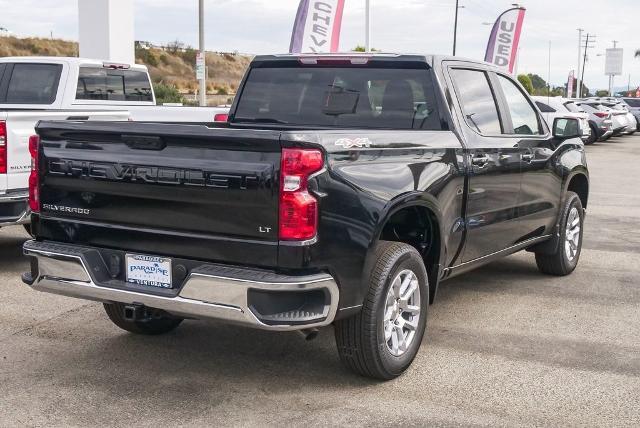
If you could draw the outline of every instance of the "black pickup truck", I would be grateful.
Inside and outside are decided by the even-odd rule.
[[[435,299],[440,282],[521,250],[532,251],[542,273],[565,276],[575,270],[580,254],[589,183],[584,149],[577,119],[557,118],[550,131],[536,107],[513,77],[485,63],[446,57],[384,54],[347,55],[257,56],[245,76],[226,123],[212,125],[41,122],[30,142],[34,166],[29,185],[34,239],[24,244],[24,253],[31,258],[31,270],[22,277],[32,289],[102,302],[109,317],[117,326],[134,333],[161,334],[175,329],[183,319],[211,319],[274,331],[300,330],[309,338],[321,327],[333,324],[340,358],[349,368],[365,376],[388,380],[401,374],[417,355],[425,331],[428,307]]]

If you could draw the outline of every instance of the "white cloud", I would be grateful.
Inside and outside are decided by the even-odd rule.
[[[619,47],[625,48],[625,76],[616,79],[617,85],[627,82],[630,73],[633,87],[640,85],[640,60],[633,58],[633,52],[640,47],[640,34],[637,30],[640,7],[638,0],[526,0],[522,2],[528,7],[523,36],[519,71],[537,73],[547,79],[548,41],[552,42],[551,82],[559,86],[565,81],[569,71],[577,67],[577,27],[597,34],[597,46],[590,53],[585,78],[588,87],[606,88],[608,79],[604,76],[604,56],[598,56],[614,39],[620,41]],[[206,0],[207,47],[212,50],[266,53],[284,52],[288,49],[292,24],[299,0]],[[371,0],[373,21],[373,46],[389,51],[447,54],[451,52],[455,0]],[[20,35],[56,36],[71,39],[77,39],[77,2],[90,0],[0,0],[0,25]],[[136,38],[160,43],[178,39],[192,45],[197,45],[197,0],[133,0],[136,7]],[[458,53],[463,56],[482,59],[490,27],[481,23],[495,20],[498,14],[510,6],[513,0],[460,0],[461,5]],[[346,0],[342,37],[342,49],[349,49],[364,42],[364,0]]]

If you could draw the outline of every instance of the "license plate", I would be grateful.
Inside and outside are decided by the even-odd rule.
[[[126,255],[126,277],[127,281],[135,284],[165,288],[172,288],[171,273],[171,259],[152,256],[138,255]]]

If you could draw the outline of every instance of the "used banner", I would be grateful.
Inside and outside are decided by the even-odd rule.
[[[301,0],[294,25],[290,48],[290,53],[317,53],[338,52],[339,48],[340,34],[345,0]]]
[[[568,78],[567,87],[567,98],[571,98],[574,90],[574,81],[575,79],[574,74],[575,74],[574,70],[571,70],[571,71]]]
[[[526,9],[520,7],[509,9],[499,16],[493,27],[486,51],[485,60],[512,73],[514,71],[519,42]]]

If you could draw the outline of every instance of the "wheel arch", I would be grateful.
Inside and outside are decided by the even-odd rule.
[[[365,264],[365,269],[363,277],[367,277],[366,272],[370,272],[372,266],[375,262],[374,257],[375,247],[381,240],[385,241],[402,242],[412,246],[421,254],[429,277],[429,284],[430,304],[434,303],[442,270],[442,262],[445,258],[444,232],[442,228],[442,215],[436,199],[429,195],[421,192],[407,195],[393,201],[384,208],[370,244]],[[402,224],[404,227],[401,233],[393,233],[392,227],[397,224]]]
[[[567,179],[563,196],[568,192],[571,191],[579,195],[582,205],[585,210],[587,208],[589,197],[589,178],[586,169],[578,168],[572,172]]]

